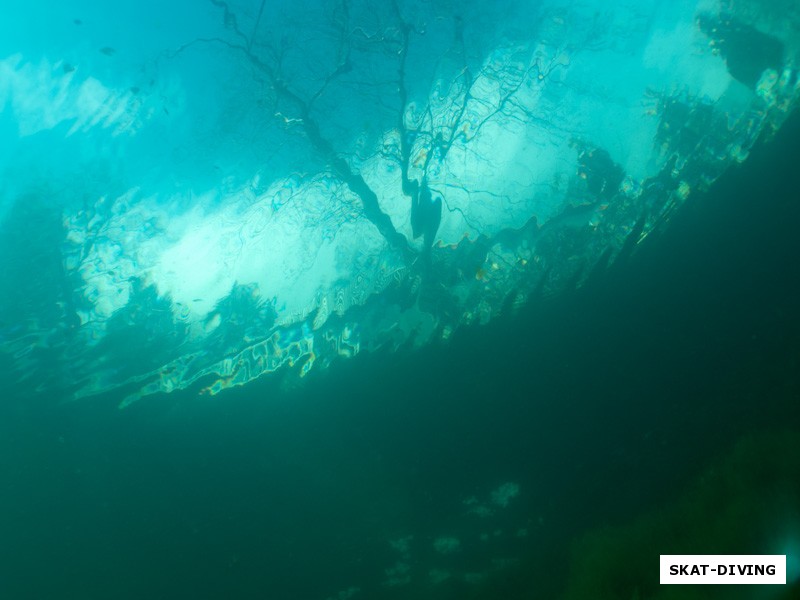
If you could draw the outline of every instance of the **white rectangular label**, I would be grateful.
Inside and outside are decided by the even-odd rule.
[[[660,584],[786,584],[786,555],[660,555]]]

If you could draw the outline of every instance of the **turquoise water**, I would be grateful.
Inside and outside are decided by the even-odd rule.
[[[67,598],[599,598],[762,597],[763,588],[659,588],[658,554],[788,553],[793,561],[800,543],[800,422],[798,418],[798,215],[797,22],[793,6],[648,3],[637,6],[514,2],[489,6],[224,3],[102,6],[88,2],[14,9],[0,29],[0,309],[0,596],[14,599]],[[791,576],[776,598],[798,594]]]

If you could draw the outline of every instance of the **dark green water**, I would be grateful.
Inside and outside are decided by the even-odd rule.
[[[797,177],[800,160],[800,120],[795,116],[773,141],[723,177],[708,196],[694,198],[665,234],[646,243],[638,254],[580,291],[527,309],[520,316],[456,334],[448,345],[412,353],[362,355],[316,376],[296,390],[268,378],[208,400],[191,391],[150,398],[120,412],[113,397],[66,405],[7,385],[0,408],[0,597],[9,599],[214,598],[326,599],[357,586],[353,598],[559,598],[575,573],[570,559],[574,541],[601,526],[621,527],[681,497],[746,435],[759,434],[765,441],[788,429],[782,466],[773,470],[763,454],[753,454],[754,469],[769,473],[763,490],[744,485],[737,492],[771,502],[776,489],[768,482],[800,480],[790,453],[800,453],[791,440],[800,440],[800,276],[800,212]],[[509,480],[519,484],[520,494],[488,520],[466,513],[464,498],[483,497]],[[402,555],[389,541],[411,536],[405,562],[409,585],[387,586],[387,572]],[[461,550],[442,555],[432,545],[442,535],[459,537]],[[652,553],[652,572],[639,574],[642,582],[657,581],[658,538],[641,552]],[[785,518],[787,537],[800,512],[796,505],[775,516],[774,528]],[[597,597],[636,598],[634,588],[621,581],[618,590]],[[450,574],[448,581],[434,583],[431,569]],[[730,529],[748,531],[749,523],[731,522]],[[721,553],[736,543],[720,539]],[[784,597],[799,597],[796,583]],[[780,548],[739,548],[754,553]]]

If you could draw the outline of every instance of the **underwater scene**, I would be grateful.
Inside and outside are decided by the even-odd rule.
[[[0,39],[0,599],[561,600],[800,599],[800,8],[796,0],[192,0],[120,2],[32,0],[5,7]],[[785,555],[784,584],[661,584],[661,555]]]

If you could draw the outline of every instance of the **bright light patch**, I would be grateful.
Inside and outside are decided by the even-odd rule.
[[[94,127],[110,129],[113,135],[135,132],[140,125],[141,102],[130,90],[110,88],[91,76],[81,76],[75,67],[63,61],[52,63],[43,59],[37,64],[24,62],[21,55],[15,55],[0,61],[0,109],[10,106],[17,124],[20,137],[26,137],[55,127],[62,123],[73,122],[68,135],[89,130]]]

